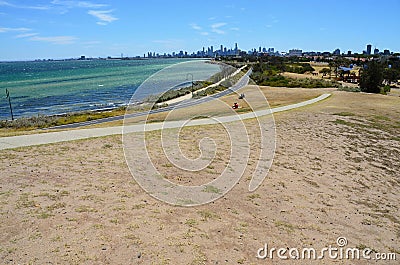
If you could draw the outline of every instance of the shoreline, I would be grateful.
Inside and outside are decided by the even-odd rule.
[[[38,117],[43,117],[51,119],[56,118],[60,118],[72,116],[86,115],[95,114],[110,113],[116,110],[125,109],[131,104],[127,103],[123,103],[112,107],[108,107],[93,109],[82,110],[52,114],[41,114],[39,113],[35,115],[27,116],[23,116],[15,118],[14,121],[19,120],[25,120],[34,119]],[[154,104],[154,106],[158,107],[166,104],[169,105],[175,103],[180,102],[186,99],[187,95],[180,97]],[[245,66],[235,71],[235,73],[229,76],[224,78],[216,83],[213,84],[198,90],[194,92],[202,91],[210,87],[214,87],[218,85],[222,82],[240,72]],[[146,98],[132,105],[139,106],[143,105],[143,106],[147,105]],[[223,65],[223,63],[209,59],[205,61],[205,63]],[[13,122],[12,120],[6,119],[1,119],[0,123],[4,123]],[[216,75],[221,74],[222,70],[214,74]],[[198,59],[204,60],[202,57]],[[157,96],[157,94],[153,94],[155,95],[150,96]],[[164,59],[170,59],[169,57]]]

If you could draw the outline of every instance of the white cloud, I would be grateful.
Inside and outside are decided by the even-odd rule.
[[[101,4],[84,1],[69,1],[57,0],[53,0],[51,3],[55,5],[59,5],[63,6],[67,8],[101,8],[109,6],[106,4]]]
[[[231,28],[230,29],[230,30],[237,31],[241,30],[237,27],[233,27]]]
[[[212,29],[212,32],[219,34],[222,34],[220,35],[225,34],[225,31],[215,28],[216,29]]]
[[[198,25],[194,23],[190,24],[190,26],[195,30],[203,30],[201,29],[203,28]]]
[[[200,34],[204,36],[208,36],[210,34],[207,32],[201,32]]]
[[[216,23],[211,25],[211,29],[212,27],[213,29],[221,27],[226,25],[227,23],[222,22],[220,23]]]
[[[58,44],[72,44],[76,42],[74,41],[78,39],[77,38],[73,36],[59,36],[45,37],[35,36],[31,38],[29,39],[33,41],[49,42],[47,43]]]
[[[5,6],[14,8],[25,9],[30,9],[43,10],[47,10],[51,8],[48,6],[43,6],[39,5],[35,6],[19,5],[13,4],[9,2],[5,1],[0,1],[0,6]]]
[[[14,28],[4,27],[0,27],[0,33],[11,32],[22,32],[29,31],[32,29],[26,28]]]
[[[223,22],[222,22],[220,23],[216,23],[211,25],[211,29],[212,27],[211,31],[218,34],[225,34],[225,31],[221,30],[220,27],[222,27],[228,24]]]
[[[27,33],[25,34],[20,34],[15,36],[15,38],[26,38],[38,35],[38,33]]]
[[[89,9],[88,14],[93,16],[99,19],[100,21],[96,23],[100,25],[106,25],[116,20],[119,20],[111,14],[110,13],[114,11],[112,10],[90,10]]]

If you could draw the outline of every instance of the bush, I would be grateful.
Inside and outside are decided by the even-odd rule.
[[[349,87],[345,86],[345,87],[342,86],[338,88],[338,91],[342,91],[353,92],[361,92],[361,89],[358,87]]]
[[[362,71],[361,74],[360,79],[360,83],[361,91],[371,93],[380,93],[381,91],[381,87],[383,79],[383,68],[381,64],[377,62],[373,61],[370,61],[365,67]]]
[[[381,93],[384,94],[386,94],[391,91],[391,87],[389,85],[385,85],[382,89]]]

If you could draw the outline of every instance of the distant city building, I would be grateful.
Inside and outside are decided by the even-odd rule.
[[[333,51],[333,55],[340,55],[340,49],[337,49]]]
[[[340,48],[336,49],[332,52],[310,51],[303,52],[301,49],[292,49],[287,52],[281,52],[277,51],[273,48],[267,48],[260,46],[247,51],[240,50],[237,43],[235,43],[233,48],[224,47],[221,43],[217,46],[219,50],[214,50],[214,46],[204,47],[201,50],[189,52],[184,50],[177,52],[167,53],[163,52],[163,53],[150,52],[143,54],[143,58],[193,58],[210,58],[221,59],[218,57],[233,56],[272,56],[292,56],[309,58],[313,60],[321,59],[332,60],[332,56],[346,56],[346,58],[357,58],[358,53],[354,53],[350,50],[341,54]],[[375,55],[381,55],[390,56],[392,53],[387,49],[381,52],[376,47],[371,54],[372,45],[368,44],[363,54],[368,55],[374,54]],[[122,54],[118,59],[128,60],[132,58]],[[92,60],[85,57],[85,55],[77,58],[79,60]],[[117,59],[117,57],[114,58],[109,56],[110,59]],[[135,58],[140,58],[140,56],[136,56]]]
[[[367,55],[371,55],[371,52],[372,46],[373,45],[369,44],[368,43],[366,53]]]
[[[289,49],[288,55],[289,57],[294,56],[301,57],[302,55],[302,50],[298,49],[291,49],[290,51]]]

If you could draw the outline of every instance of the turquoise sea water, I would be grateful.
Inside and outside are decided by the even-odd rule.
[[[0,119],[10,119],[10,110],[5,91],[8,88],[15,117],[32,116],[41,114],[51,115],[77,111],[113,108],[127,104],[138,87],[149,77],[165,67],[172,67],[176,64],[182,65],[175,74],[179,79],[184,80],[192,74],[195,80],[204,80],[219,71],[219,66],[201,61],[194,63],[182,63],[188,60],[176,59],[156,59],[152,60],[113,60],[63,61],[15,62],[0,62]],[[135,99],[139,101],[148,95],[164,91],[169,84],[167,79],[175,77],[163,77],[159,76],[167,80],[158,80],[157,85],[135,94]]]

